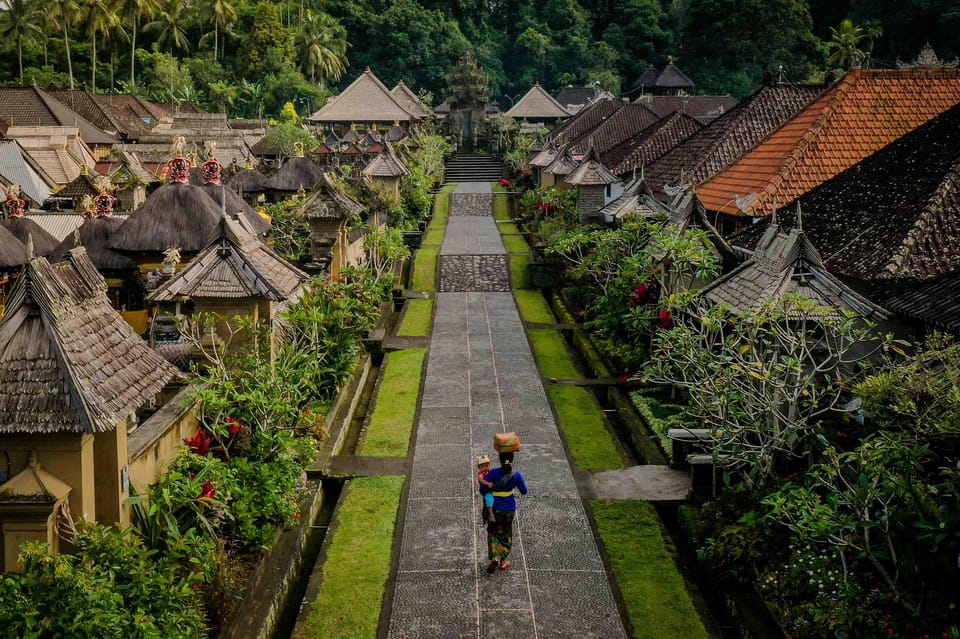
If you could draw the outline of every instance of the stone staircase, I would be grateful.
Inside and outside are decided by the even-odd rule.
[[[454,155],[447,161],[445,169],[445,182],[491,182],[500,180],[503,176],[502,171],[502,163],[496,156],[482,155]]]

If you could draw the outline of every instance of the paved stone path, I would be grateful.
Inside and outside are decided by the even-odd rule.
[[[479,284],[471,274],[460,273],[461,290],[438,293],[405,513],[397,578],[388,634],[390,639],[513,639],[626,638],[604,568],[511,293],[471,290]],[[515,462],[526,478],[530,494],[520,498],[511,568],[488,577],[485,532],[480,522],[481,501],[476,491],[474,457],[481,452],[491,453],[494,432],[519,431],[523,446]],[[491,216],[460,217],[462,202],[475,211],[477,198],[468,193],[490,193],[489,184],[461,184],[451,198],[451,211],[441,256],[454,256],[461,247],[480,247],[484,255],[503,256],[504,248],[498,237],[495,248],[486,225],[497,231]],[[441,269],[441,277],[454,277]]]

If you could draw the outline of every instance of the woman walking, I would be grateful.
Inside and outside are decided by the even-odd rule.
[[[500,452],[499,457],[500,466],[488,472],[486,479],[493,484],[491,489],[494,499],[493,507],[494,517],[487,525],[488,558],[490,562],[487,568],[487,574],[494,574],[498,569],[505,570],[512,565],[508,559],[512,546],[512,528],[517,505],[513,490],[518,490],[522,494],[527,494],[527,488],[523,475],[512,467],[514,452]]]

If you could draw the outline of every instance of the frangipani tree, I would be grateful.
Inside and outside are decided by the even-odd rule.
[[[892,338],[881,336],[872,325],[858,317],[843,315],[798,296],[792,296],[765,304],[754,312],[735,314],[723,306],[697,302],[680,315],[672,328],[659,331],[654,339],[651,359],[641,376],[647,381],[683,389],[690,398],[689,416],[711,431],[716,456],[737,469],[753,485],[764,485],[775,477],[785,461],[802,456],[810,450],[822,419],[850,398],[850,391],[870,366],[876,354],[892,343]]]

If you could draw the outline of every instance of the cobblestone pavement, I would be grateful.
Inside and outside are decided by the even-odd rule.
[[[528,343],[510,292],[438,292],[404,519],[401,523],[401,550],[388,634],[389,639],[514,639],[622,638],[626,637],[609,583]],[[515,462],[526,478],[530,493],[519,500],[511,568],[488,577],[485,532],[480,522],[480,502],[475,483],[475,455],[492,452],[493,433],[512,430],[520,433],[523,447]],[[461,184],[457,191],[473,192],[489,185]]]

